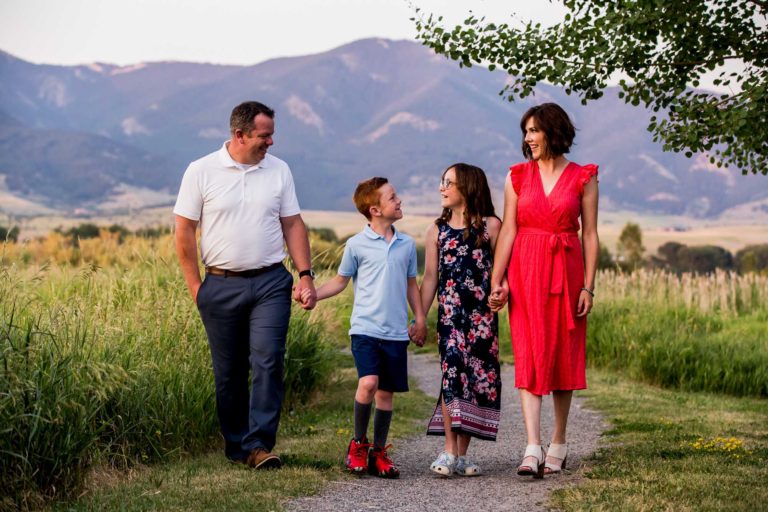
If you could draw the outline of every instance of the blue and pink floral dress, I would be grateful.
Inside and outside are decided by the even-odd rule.
[[[444,422],[439,400],[443,399],[450,413],[452,431],[483,439],[495,441],[500,417],[501,382],[498,355],[498,326],[497,315],[491,311],[488,302],[492,261],[490,238],[485,225],[482,233],[472,228],[465,240],[465,229],[455,229],[442,223],[438,228],[438,313],[437,332],[442,371],[441,395],[427,429],[427,435],[444,435]],[[475,243],[481,237],[480,246]]]

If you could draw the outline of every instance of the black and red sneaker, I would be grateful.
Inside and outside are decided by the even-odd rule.
[[[387,450],[392,446],[391,444],[381,448],[375,447],[370,451],[368,459],[368,470],[369,474],[378,476],[384,478],[398,478],[400,474],[399,469],[395,466],[393,462],[387,455]]]
[[[350,442],[347,452],[345,463],[347,470],[354,474],[362,474],[368,471],[368,453],[371,446],[368,442],[367,438],[363,438],[360,442],[353,438]]]

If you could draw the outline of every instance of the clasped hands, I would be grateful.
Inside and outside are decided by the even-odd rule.
[[[419,320],[413,320],[410,324],[408,328],[408,334],[410,339],[419,347],[423,346],[426,340],[427,332],[426,324],[426,320],[423,318]]]
[[[312,284],[307,285],[300,280],[298,284],[294,285],[292,289],[293,290],[292,294],[293,300],[299,304],[304,310],[310,310],[314,308],[317,302],[317,296],[315,288]]]
[[[500,284],[493,286],[488,301],[491,311],[495,313],[501,310],[507,302],[509,297],[509,289],[507,281],[505,280]]]

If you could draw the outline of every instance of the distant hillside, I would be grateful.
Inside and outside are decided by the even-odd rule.
[[[177,184],[177,177],[166,172],[169,165],[163,158],[102,136],[83,133],[44,129],[0,126],[0,174],[5,174],[5,187],[23,197],[37,198],[49,207],[62,208],[101,202],[121,184],[158,190],[174,188]]]
[[[606,208],[712,217],[730,209],[747,216],[755,208],[764,208],[768,194],[767,178],[714,168],[702,154],[690,159],[678,154],[663,153],[645,130],[649,113],[625,105],[613,91],[586,107],[554,87],[540,86],[535,97],[512,104],[498,97],[506,75],[481,69],[462,69],[413,42],[367,39],[316,55],[272,60],[249,67],[167,62],[123,67],[99,64],[71,67],[35,65],[0,52],[0,166],[8,191],[21,197],[42,200],[61,208],[94,207],[126,186],[150,189],[173,195],[188,162],[218,148],[227,137],[228,114],[234,105],[246,99],[259,99],[277,110],[277,131],[273,153],[291,163],[302,207],[316,209],[350,209],[350,195],[356,182],[371,175],[386,175],[408,196],[434,201],[439,172],[452,162],[467,161],[484,167],[496,189],[501,189],[507,166],[521,159],[518,118],[533,103],[555,100],[571,113],[579,130],[571,159],[581,163],[596,162],[601,168],[601,204]]]

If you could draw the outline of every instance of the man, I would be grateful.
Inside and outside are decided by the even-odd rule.
[[[285,162],[267,153],[274,136],[274,111],[261,103],[250,101],[234,107],[230,120],[231,139],[220,149],[190,164],[184,175],[174,210],[176,218],[176,250],[189,291],[198,308],[207,334],[213,362],[218,416],[225,443],[225,454],[230,461],[244,463],[253,468],[274,468],[282,466],[280,458],[273,452],[283,398],[283,364],[290,313],[293,278],[283,265],[285,243],[293,263],[299,270],[300,281],[296,288],[308,298],[301,303],[305,309],[313,309],[316,299],[307,231],[301,216],[290,169]],[[200,250],[206,273],[205,281],[201,281],[195,233],[200,223]],[[251,387],[248,391],[249,368],[251,373]]]

